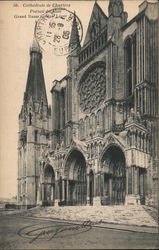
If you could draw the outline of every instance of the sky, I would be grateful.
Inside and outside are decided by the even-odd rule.
[[[76,14],[81,21],[83,28],[83,32],[84,36],[82,42],[83,42],[93,7],[95,1],[15,1],[0,1],[0,28],[1,32],[0,39],[0,89],[0,197],[11,198],[17,194],[17,162],[18,122],[18,118],[23,100],[23,96],[25,90],[30,59],[29,50],[32,43],[35,23],[38,18],[32,17],[39,14],[34,11],[48,11],[47,4],[63,4],[61,3],[67,4],[67,9],[73,12],[76,11]],[[43,68],[47,93],[49,105],[51,102],[51,94],[50,92],[53,80],[57,79],[60,80],[66,73],[67,68],[66,65],[66,56],[55,56],[52,50],[47,49],[43,53]],[[128,20],[138,13],[138,6],[143,0],[123,0],[124,6],[124,10],[128,12]],[[105,13],[107,16],[108,10],[108,1],[98,0],[97,2]],[[45,7],[30,7],[30,3],[33,4],[45,5]],[[16,17],[22,15],[27,17],[25,18]],[[27,15],[33,15],[30,17]]]

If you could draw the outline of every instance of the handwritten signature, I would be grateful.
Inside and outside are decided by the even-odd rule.
[[[84,232],[91,230],[94,225],[101,224],[102,222],[102,220],[94,222],[90,220],[86,221],[85,220],[82,224],[70,226],[57,228],[58,229],[45,229],[45,227],[38,228],[35,230],[34,231],[34,235],[32,239],[31,239],[29,243],[32,243],[39,239],[44,238],[49,241],[57,237],[57,235],[61,234],[61,236],[63,232],[70,232],[74,234],[76,234]],[[40,233],[39,231],[40,229]],[[67,235],[68,237],[68,234]]]

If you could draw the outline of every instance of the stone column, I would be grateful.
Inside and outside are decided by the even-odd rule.
[[[95,190],[93,201],[93,206],[100,206],[101,204],[101,189],[100,191],[101,183],[101,175],[99,171],[97,174],[94,174],[94,192]]]
[[[65,180],[63,178],[62,183],[62,201],[65,201]]]
[[[58,109],[57,102],[57,92],[54,90],[52,93],[52,132],[53,130],[52,137],[52,148],[55,149],[56,147],[56,145],[58,141],[57,128],[58,128],[57,124],[58,126],[57,113],[57,107]]]
[[[140,107],[140,95],[139,88],[137,88],[138,92],[138,96],[137,97],[138,99],[137,104],[138,102],[137,106],[137,110],[139,111]]]
[[[101,171],[101,196],[104,196],[104,173],[105,172]]]
[[[101,191],[100,189],[101,197],[101,201],[103,199],[104,195],[104,173],[105,172],[101,171]]]
[[[141,108],[141,114],[143,114],[143,90],[142,86],[140,90],[141,100],[140,106]]]
[[[138,181],[138,177],[137,173],[136,168],[135,166],[130,166],[132,167],[128,167],[126,173],[126,179],[127,181],[126,185],[127,183],[126,192],[125,205],[132,205],[139,204],[139,195],[137,193],[138,187],[137,189]]]
[[[112,197],[112,179],[110,177],[109,182],[109,197],[110,203],[111,205]]]
[[[66,200],[68,204],[69,201],[69,180],[66,180]]]
[[[42,185],[42,190],[41,188],[42,193],[41,198],[42,196],[42,200],[41,204],[43,205],[44,199],[44,183],[40,184]]]
[[[145,85],[144,90],[144,100],[145,110],[145,114],[147,114],[147,87]]]
[[[151,88],[149,86],[148,91],[149,89],[148,94],[148,103],[149,111],[149,115],[151,115],[151,108],[150,110],[151,106]]]
[[[145,101],[146,107],[146,113],[148,116],[148,107],[149,109],[148,104],[148,87],[146,85],[146,103]]]
[[[55,193],[54,191],[55,195],[54,204],[56,206],[58,206],[59,198],[59,189],[58,180],[56,180],[55,183]]]
[[[90,177],[88,172],[87,175],[87,205],[90,205]]]

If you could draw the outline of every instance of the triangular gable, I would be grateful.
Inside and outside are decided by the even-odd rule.
[[[111,143],[114,143],[118,145],[122,148],[126,148],[125,147],[126,140],[124,140],[120,137],[122,136],[118,136],[111,133],[106,140],[106,143],[107,145]]]
[[[95,22],[97,25],[98,31],[101,32],[99,31],[105,28],[107,23],[107,17],[98,4],[95,2],[92,12],[91,16],[87,30],[83,46],[85,46],[91,39],[91,35],[90,33]]]

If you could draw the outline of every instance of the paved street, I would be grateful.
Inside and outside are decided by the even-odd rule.
[[[0,248],[3,249],[67,249],[108,249],[114,248],[117,249],[157,249],[158,235],[153,233],[143,233],[127,231],[96,227],[89,222],[82,223],[77,225],[62,221],[48,220],[25,217],[21,215],[17,215],[11,214],[6,215],[2,214],[4,215],[0,215]],[[100,225],[100,221],[98,221],[98,226]]]

